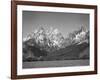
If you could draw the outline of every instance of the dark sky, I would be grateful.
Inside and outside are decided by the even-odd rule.
[[[67,35],[67,34],[73,31],[78,29],[79,27],[84,26],[87,28],[89,28],[89,15],[87,14],[69,13],[64,13],[48,12],[41,12],[27,11],[23,11],[23,16],[22,21],[23,19],[22,27],[23,25],[22,29],[23,27],[22,35],[23,33],[23,38],[28,34],[32,32],[37,28],[42,26],[45,27],[50,27],[57,28],[63,35],[65,38]]]

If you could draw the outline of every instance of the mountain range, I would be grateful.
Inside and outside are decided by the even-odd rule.
[[[76,30],[71,33],[70,33],[65,37],[63,37],[63,36],[59,30],[58,29],[54,29],[51,27],[49,28],[41,27],[35,30],[30,34],[28,35],[24,38],[23,39],[23,60],[25,61],[30,60],[28,61],[48,60],[55,60],[70,59],[87,58],[89,58],[89,49],[88,51],[89,45],[89,31],[84,27],[82,27]],[[85,53],[82,53],[82,51],[83,51],[86,50]],[[83,54],[80,54],[81,53]]]

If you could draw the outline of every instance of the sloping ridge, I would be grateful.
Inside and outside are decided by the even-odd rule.
[[[67,60],[71,59],[69,60],[74,59],[88,59],[89,57],[89,44],[85,43],[81,43],[83,44],[77,45],[78,44],[71,45],[67,47],[54,52],[49,54],[46,58],[45,56],[45,60]]]

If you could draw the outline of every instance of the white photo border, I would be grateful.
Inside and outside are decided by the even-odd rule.
[[[94,71],[94,27],[95,25],[94,20],[94,16],[95,12],[94,9],[89,9],[73,8],[67,8],[55,7],[39,6],[35,6],[21,5],[17,5],[17,75],[24,75],[37,74],[41,74],[54,73],[58,73],[71,72],[75,72],[90,71]],[[88,66],[79,66],[75,67],[77,66],[69,67],[64,67],[48,68],[40,68],[24,69],[22,67],[22,14],[23,10],[26,11],[35,11],[54,12],[70,13],[77,13],[88,14],[91,16],[89,17],[90,23],[89,21],[90,27],[89,25],[90,31],[90,44],[91,42],[90,47],[90,65]]]

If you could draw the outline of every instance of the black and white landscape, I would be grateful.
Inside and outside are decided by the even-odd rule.
[[[82,66],[89,65],[89,30],[87,26],[85,26],[90,24],[84,20],[86,19],[84,18],[85,16],[87,20],[88,19],[86,14],[81,15],[79,14],[73,14],[65,13],[67,14],[59,13],[50,13],[44,17],[44,19],[42,18],[45,13],[41,12],[29,12],[29,14],[34,16],[35,14],[35,18],[38,20],[38,18],[36,18],[36,14],[37,14],[39,18],[39,15],[40,15],[39,21],[36,22],[36,24],[33,24],[34,25],[38,24],[42,26],[33,26],[34,28],[34,30],[30,31],[26,36],[24,31],[28,31],[24,29],[26,28],[24,26],[23,29],[23,42],[22,40],[23,48],[23,68],[33,68],[50,67],[57,67],[74,66]],[[70,22],[72,19],[76,21],[77,26],[79,21],[83,24],[81,25],[80,24],[78,28],[74,26],[70,28],[69,28],[70,26],[66,26],[64,25],[62,30],[59,30],[59,26],[55,25],[56,24],[60,24],[64,22],[65,21],[70,21],[68,25],[72,24],[74,23],[72,22]],[[58,23],[59,21],[55,23],[50,24],[54,26],[54,27],[49,26],[50,25],[48,23],[42,24],[40,24],[41,20],[44,20],[51,21],[52,18],[49,19],[50,15],[56,15],[56,17],[54,17],[54,19],[58,18],[61,19],[62,21],[63,22]],[[29,22],[26,21],[29,21],[24,19],[29,19],[28,16],[31,17],[28,14],[28,12],[24,12],[27,14],[23,14],[23,27],[26,23],[28,24]],[[59,15],[64,16],[67,18],[63,20],[60,16],[60,18],[59,17]],[[69,18],[66,17],[72,14],[73,15]],[[76,19],[74,16],[76,16],[77,15]],[[35,20],[33,20],[33,23],[34,23]],[[48,27],[46,25],[45,27],[45,24],[48,25]],[[30,19],[32,20],[32,16]],[[88,23],[86,24],[84,24],[84,23]],[[47,20],[46,17],[46,16],[47,16]],[[28,27],[30,28],[29,25]],[[29,23],[31,24],[31,22]],[[66,23],[65,24],[67,25]],[[62,32],[63,31],[65,32]]]

